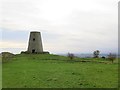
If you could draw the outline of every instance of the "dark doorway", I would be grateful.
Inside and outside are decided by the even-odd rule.
[[[32,49],[32,53],[35,53],[35,49]]]

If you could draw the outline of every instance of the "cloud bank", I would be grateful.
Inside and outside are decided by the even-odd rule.
[[[40,31],[42,34],[43,43],[44,47],[44,50],[47,50],[53,53],[65,53],[69,52],[78,53],[87,53],[92,52],[97,49],[98,49],[104,53],[115,52],[117,52],[118,46],[118,19],[118,0],[33,0],[2,0],[2,12],[1,16],[2,18],[1,23],[2,37],[2,41],[3,41],[0,47],[4,48],[20,48],[18,49],[23,48],[26,50],[28,41],[29,33],[31,31]],[[14,50],[11,51],[14,52]]]

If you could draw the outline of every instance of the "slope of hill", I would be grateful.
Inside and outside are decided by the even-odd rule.
[[[91,59],[80,58],[76,58],[72,60],[69,60],[69,58],[64,56],[53,55],[45,54],[18,54],[20,55],[15,55],[11,60],[3,64],[2,78],[3,82],[2,81],[3,88],[117,88],[118,86],[118,64],[116,60],[115,63],[112,63],[108,61],[101,59],[95,59],[91,58]]]

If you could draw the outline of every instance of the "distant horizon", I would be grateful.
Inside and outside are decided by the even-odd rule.
[[[47,51],[51,54],[59,54],[59,55],[71,53],[76,54],[82,54],[80,55],[85,54],[93,54],[94,50],[93,52],[57,52],[59,53],[55,52],[53,52]],[[5,52],[9,52],[15,54],[21,54],[22,51],[26,51],[27,50],[23,50],[18,52],[4,51],[0,51],[0,53]],[[110,54],[111,53],[118,54],[118,52],[100,52],[100,54]],[[12,48],[11,47],[11,49],[12,49]]]

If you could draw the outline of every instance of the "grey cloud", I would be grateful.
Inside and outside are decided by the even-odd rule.
[[[10,29],[17,31],[15,30],[22,30],[23,32],[27,31],[28,32],[33,30],[37,30],[41,32],[42,32],[43,40],[44,44],[46,48],[44,49],[48,49],[54,52],[67,51],[79,51],[76,49],[82,48],[81,52],[82,51],[91,51],[95,49],[95,48],[99,48],[104,51],[108,51],[112,48],[113,51],[116,51],[117,45],[117,7],[113,5],[117,5],[116,1],[112,0],[90,0],[99,6],[94,10],[87,10],[89,11],[78,9],[80,8],[68,8],[64,7],[66,12],[67,10],[70,11],[66,16],[62,11],[61,12],[57,11],[58,14],[54,15],[58,15],[61,13],[65,16],[65,17],[61,19],[51,20],[51,16],[49,21],[47,16],[43,18],[42,19],[42,14],[44,15],[42,11],[44,11],[44,8],[42,8],[43,2],[44,4],[43,0],[34,0],[36,1],[28,0],[6,0],[3,2],[2,11],[3,19],[2,24],[4,24],[0,27],[7,28],[9,32]],[[12,40],[14,38],[11,36],[7,37],[4,38],[6,38]],[[51,11],[49,14],[54,16]],[[16,36],[21,35],[19,32]],[[48,6],[45,10],[50,8]],[[20,38],[23,40],[28,40],[26,39]],[[60,7],[58,10],[61,10]],[[86,8],[90,8],[88,7],[86,6]],[[73,2],[75,1],[70,1]]]

